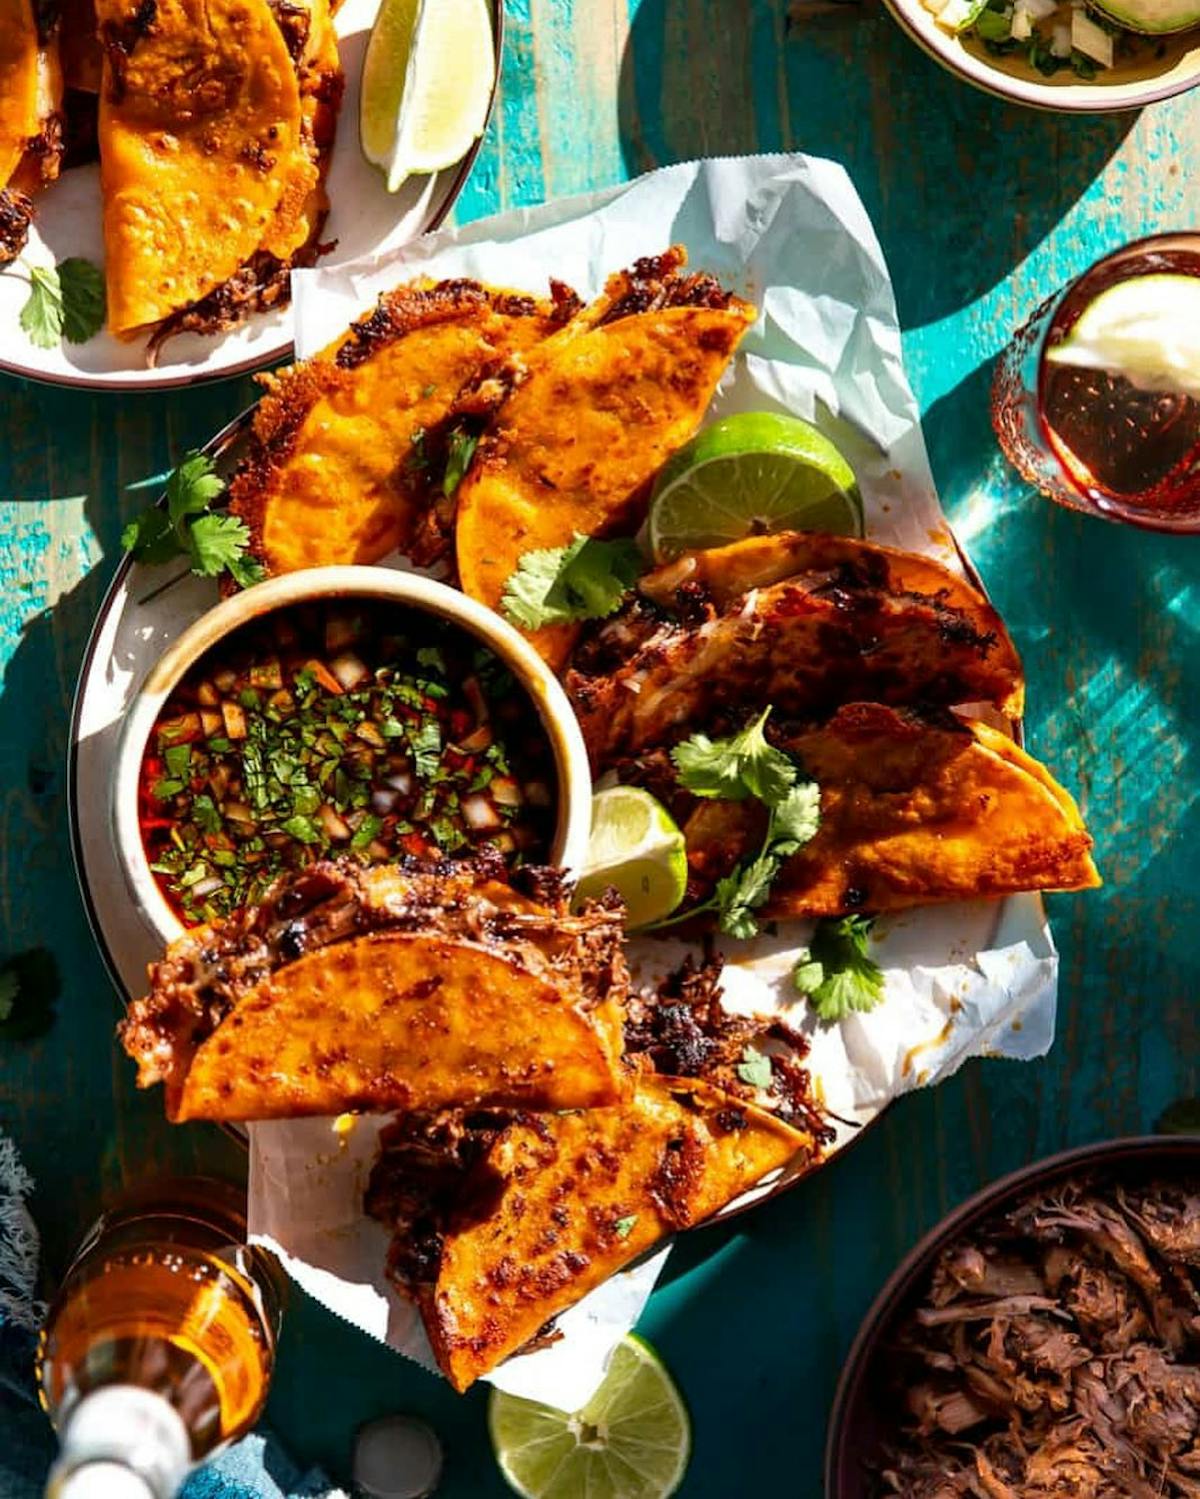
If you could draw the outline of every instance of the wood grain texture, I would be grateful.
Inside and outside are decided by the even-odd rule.
[[[948,1208],[996,1174],[1071,1143],[1147,1128],[1172,1097],[1198,1092],[1197,846],[1200,842],[1200,544],[1147,536],[1059,511],[1022,488],[999,459],[986,418],[990,363],[1015,326],[1043,296],[1109,247],[1138,234],[1193,223],[1200,170],[1200,95],[1112,119],[1061,119],[1007,107],[961,86],[913,48],[872,0],[786,26],[786,0],[510,0],[501,96],[458,219],[607,184],[670,161],[734,151],[804,149],[845,163],[871,213],[893,271],[909,363],[941,492],[1027,659],[1030,743],[1083,798],[1108,884],[1099,895],[1050,901],[1063,958],[1059,1044],[1042,1064],[975,1063],[942,1088],[906,1099],[836,1166],[734,1225],[695,1233],[678,1250],[643,1324],[679,1376],[696,1420],[696,1453],[683,1493],[701,1498],[771,1490],[816,1499],[825,1419],[839,1365],[860,1318],[896,1259]],[[0,1124],[14,1132],[34,1173],[52,1272],[106,1193],[143,1170],[202,1163],[236,1170],[237,1152],[213,1130],[167,1130],[157,1099],[134,1096],[131,1068],[112,1051],[113,1002],[72,882],[63,797],[65,728],[77,665],[127,517],[155,492],[152,479],[246,403],[248,381],[170,395],[115,398],[53,392],[5,379],[0,385],[0,951],[45,942],[56,951],[67,979],[57,1025],[41,1042],[0,1049]],[[482,1391],[462,1399],[297,1296],[289,1315],[271,1413],[299,1451],[345,1471],[355,1425],[397,1408],[426,1414],[448,1447],[446,1496],[503,1494],[488,1453]]]

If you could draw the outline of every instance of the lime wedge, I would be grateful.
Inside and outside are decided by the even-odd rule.
[[[1170,273],[1159,273],[1132,277],[1110,286],[1087,305],[1063,342],[1045,350],[1047,362],[1105,370],[1123,376],[1142,389],[1180,392],[1200,400],[1200,276]]]
[[[618,890],[626,903],[628,928],[638,928],[672,913],[685,896],[688,872],[684,835],[663,805],[654,796],[638,788],[616,786],[598,792],[593,796],[591,832],[587,862],[576,887],[576,898],[601,895],[610,885]]]
[[[810,530],[857,536],[864,534],[863,508],[851,467],[831,441],[810,424],[798,418],[772,413],[747,413],[730,416],[702,430],[665,465],[656,482],[649,515],[649,541],[656,560],[665,561],[685,551],[729,544],[750,535],[789,530]]]
[[[495,59],[489,0],[383,0],[370,34],[362,72],[359,137],[367,159],[385,170],[389,192],[395,192],[410,174],[439,172],[461,160],[485,126],[495,79]]]
[[[631,1333],[616,1348],[601,1386],[581,1411],[570,1414],[493,1389],[489,1402],[488,1420],[493,1447],[503,1475],[515,1492],[527,1499],[666,1499],[677,1491],[687,1467],[691,1445],[690,1421],[682,1397],[656,1352]]]

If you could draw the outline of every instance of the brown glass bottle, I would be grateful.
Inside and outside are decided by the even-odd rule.
[[[249,1429],[261,1411],[268,1391],[279,1320],[278,1284],[269,1260],[245,1244],[244,1196],[224,1183],[192,1178],[140,1188],[102,1216],[83,1241],[53,1304],[39,1346],[39,1394],[60,1438],[60,1453],[47,1490],[57,1496],[112,1493],[136,1499],[170,1499],[190,1467]]]

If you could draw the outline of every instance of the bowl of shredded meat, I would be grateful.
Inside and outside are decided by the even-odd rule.
[[[826,1499],[1200,1499],[1200,1136],[1134,1138],[1084,1147],[1033,1165],[992,1185],[954,1211],[917,1246],[881,1291],[851,1349],[835,1398],[826,1453]]]

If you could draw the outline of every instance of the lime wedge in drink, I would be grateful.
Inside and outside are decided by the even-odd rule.
[[[593,796],[591,832],[587,860],[576,889],[576,898],[601,895],[609,886],[617,888],[626,903],[628,928],[636,928],[667,916],[678,907],[686,892],[688,872],[684,836],[664,806],[648,792],[632,787],[616,786],[598,792]]]
[[[1179,392],[1200,400],[1200,276],[1170,273],[1155,273],[1121,280],[1103,291],[1089,303],[1069,331],[1064,341],[1045,350],[1047,362],[1104,370],[1122,376],[1141,389]]]
[[[366,158],[386,172],[388,191],[395,192],[410,174],[440,171],[459,162],[484,129],[495,79],[494,45],[489,0],[383,0],[370,34],[362,72],[360,114],[360,140]]]
[[[812,425],[798,418],[772,413],[745,413],[728,417],[704,429],[669,460],[657,478],[649,514],[649,540],[655,559],[664,562],[684,551],[726,545],[753,534],[791,530],[810,530],[857,536],[864,534],[863,508],[852,469],[833,443]]]
[[[601,1387],[580,1411],[570,1414],[494,1389],[490,1395],[488,1418],[493,1447],[504,1478],[525,1499],[666,1499],[676,1492],[686,1470],[691,1448],[690,1421],[682,1397],[656,1352],[631,1333],[616,1347]]]

